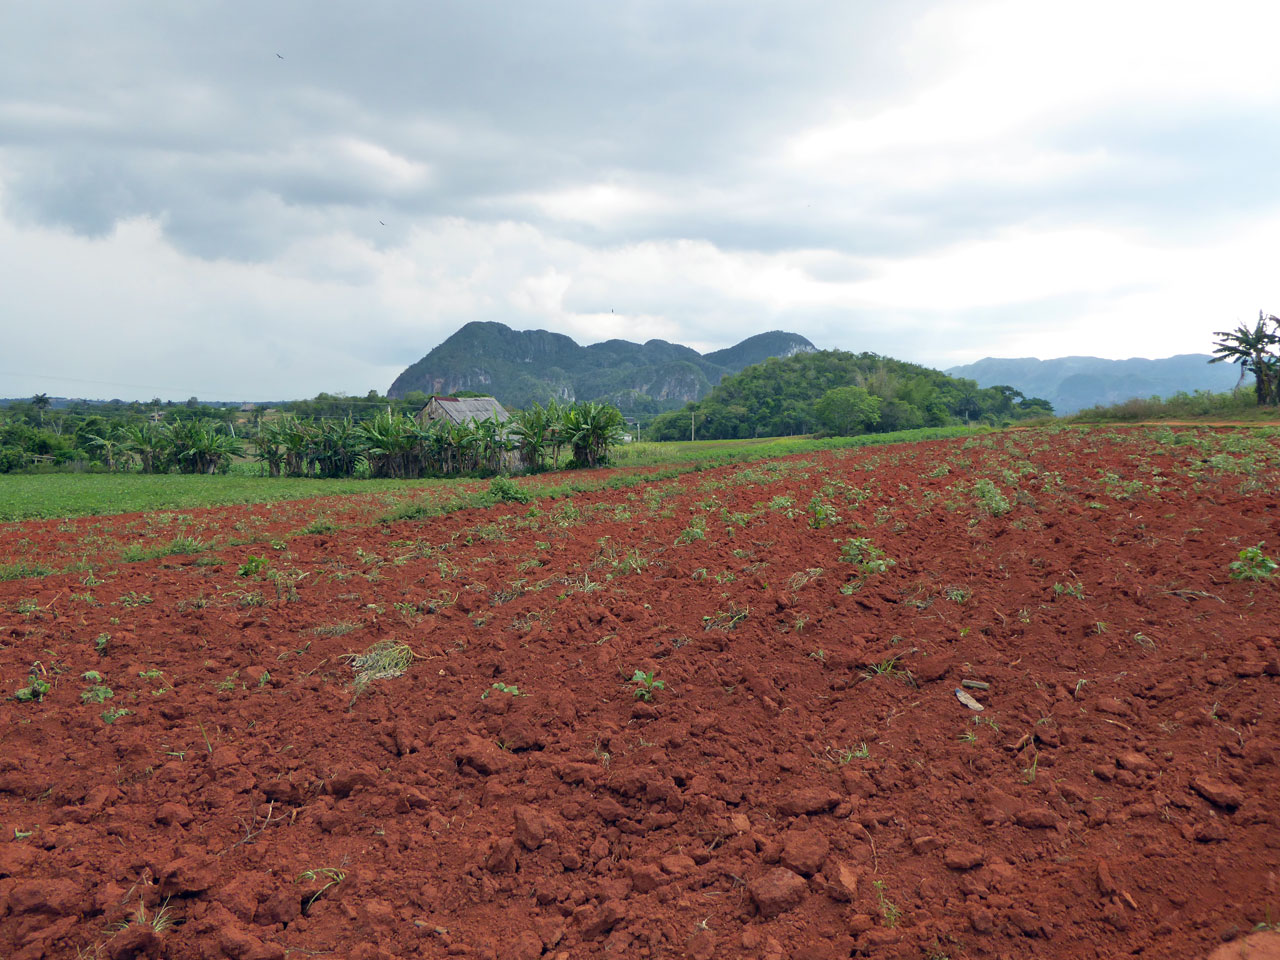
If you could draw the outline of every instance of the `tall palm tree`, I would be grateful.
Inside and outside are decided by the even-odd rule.
[[[1241,380],[1248,370],[1255,375],[1255,396],[1258,405],[1274,405],[1280,402],[1280,357],[1271,352],[1280,344],[1280,318],[1260,311],[1258,321],[1252,330],[1242,324],[1233,331],[1218,331],[1213,334],[1221,339],[1216,343],[1213,353],[1219,354],[1208,362],[1214,363],[1226,361],[1241,364]],[[1275,325],[1275,329],[1267,329],[1267,323]]]
[[[50,400],[46,393],[40,393],[32,397],[32,405],[39,413],[42,427],[44,423],[44,412],[50,405]]]

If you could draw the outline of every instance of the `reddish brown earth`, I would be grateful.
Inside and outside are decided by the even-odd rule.
[[[1265,955],[1239,938],[1280,918],[1280,580],[1234,581],[1227,566],[1248,545],[1280,554],[1280,444],[1250,434],[1040,431],[724,467],[636,487],[381,526],[352,511],[332,534],[297,535],[306,507],[199,511],[207,531],[264,516],[278,541],[134,563],[106,562],[138,517],[120,519],[115,540],[88,521],[0,528],[0,561],[86,552],[94,569],[0,584],[0,957],[31,958],[536,957],[1206,957],[1226,941],[1234,956]],[[357,697],[347,656],[383,639],[407,643],[417,656],[404,675],[375,680]],[[837,541],[866,537],[897,563],[876,574],[844,561]],[[989,478],[1011,506],[998,516],[981,508],[971,487]],[[35,664],[51,690],[41,703],[13,700]],[[628,680],[646,670],[666,685],[644,703]],[[237,572],[249,555],[265,555],[277,578]],[[813,500],[840,517],[814,527]],[[103,704],[81,699],[96,684],[113,690]],[[975,714],[953,692],[963,688],[986,707]]]

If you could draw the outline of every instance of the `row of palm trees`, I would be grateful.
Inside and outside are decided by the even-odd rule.
[[[290,415],[261,422],[256,433],[240,439],[224,423],[209,420],[134,424],[90,437],[109,469],[130,468],[135,464],[145,473],[215,473],[226,469],[235,457],[244,456],[246,443],[269,476],[417,478],[421,476],[603,466],[611,448],[621,441],[625,423],[616,407],[591,402],[562,405],[553,400],[546,407],[536,404],[503,422],[493,418],[456,424],[445,421],[420,423],[415,418],[387,411],[361,423],[346,419],[303,419]]]

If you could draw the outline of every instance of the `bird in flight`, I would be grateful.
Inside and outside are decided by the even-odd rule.
[[[386,225],[384,221],[379,220],[379,223],[384,226]]]
[[[284,59],[284,57],[278,53],[275,55],[280,59]]]

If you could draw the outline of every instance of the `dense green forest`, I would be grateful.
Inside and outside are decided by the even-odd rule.
[[[656,418],[646,434],[650,440],[689,439],[692,428],[698,439],[724,439],[816,433],[851,435],[963,423],[995,424],[1053,414],[1049,403],[1006,386],[979,388],[976,382],[947,376],[939,371],[873,354],[826,350],[767,360],[724,379],[702,400]]]

